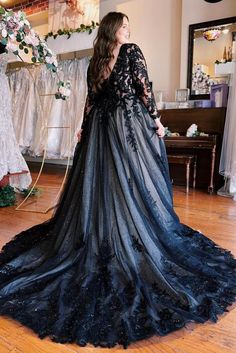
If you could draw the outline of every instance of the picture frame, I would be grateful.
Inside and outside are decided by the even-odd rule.
[[[156,103],[164,101],[163,100],[163,91],[159,90],[155,91],[154,90],[154,95]]]
[[[228,93],[228,84],[224,83],[219,84],[213,85],[211,87],[210,94],[210,98],[212,107],[218,108],[219,107],[227,107]]]
[[[175,101],[178,102],[187,102],[189,98],[189,95],[190,91],[187,87],[186,89],[176,89],[175,94]]]

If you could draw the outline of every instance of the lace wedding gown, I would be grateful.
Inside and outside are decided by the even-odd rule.
[[[110,76],[104,83],[100,93],[94,94],[91,89],[91,82],[88,74],[88,94],[81,142],[76,147],[73,164],[57,210],[52,218],[19,234],[3,248],[0,258],[0,313],[12,317],[31,328],[41,337],[49,336],[56,342],[75,342],[81,346],[89,344],[111,347],[118,343],[126,347],[132,342],[156,335],[165,335],[184,326],[191,321],[202,323],[208,320],[217,321],[218,315],[223,313],[235,298],[236,278],[235,273],[236,261],[228,250],[223,249],[201,233],[181,223],[173,208],[172,193],[164,142],[155,132],[156,125],[154,120],[158,115],[147,74],[144,57],[136,44],[124,44],[121,48],[115,65]]]
[[[15,175],[10,175],[9,182],[10,185],[19,189],[24,189],[28,187],[31,182],[31,178],[28,167],[20,151],[15,135],[12,122],[11,95],[8,82],[7,76],[5,75],[7,64],[7,54],[1,54],[0,57],[0,181],[5,176],[9,174],[17,174]],[[23,173],[18,175],[17,173]]]

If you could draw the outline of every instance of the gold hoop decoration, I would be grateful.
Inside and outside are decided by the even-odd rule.
[[[57,202],[60,195],[62,189],[65,183],[69,168],[70,156],[67,157],[67,162],[66,169],[62,182],[56,195],[51,205],[45,209],[41,210],[37,210],[32,208],[24,208],[22,207],[26,202],[32,193],[35,187],[40,187],[42,188],[43,186],[38,185],[38,182],[42,173],[45,162],[47,151],[48,133],[49,129],[68,129],[69,131],[69,150],[71,150],[72,145],[71,130],[71,126],[62,126],[60,127],[46,126],[47,135],[46,140],[46,145],[44,149],[43,159],[41,165],[38,175],[29,192],[22,202],[16,207],[16,210],[25,211],[27,212],[46,213],[50,210],[57,206]],[[38,200],[38,198],[33,198],[35,199],[30,199],[31,203],[31,205],[33,204],[37,204]],[[47,186],[48,189],[58,189],[58,187]]]

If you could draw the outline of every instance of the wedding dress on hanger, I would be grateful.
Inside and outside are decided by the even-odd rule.
[[[0,55],[0,78],[1,82],[0,87],[0,180],[2,180],[5,176],[10,174],[9,180],[9,184],[13,187],[20,189],[24,189],[28,187],[32,181],[30,173],[27,165],[20,151],[15,135],[15,133],[12,122],[12,116],[11,95],[7,76],[5,75],[8,59],[8,55],[4,53]],[[24,101],[20,103],[23,105]]]
[[[69,80],[72,87],[70,96],[67,101],[60,100],[55,99],[54,94],[57,90],[58,77],[54,75],[43,65],[37,66],[33,65],[27,68],[23,67],[8,73],[9,82],[12,95],[13,124],[17,140],[19,144],[21,152],[34,156],[42,156],[46,147],[46,158],[57,159],[62,159],[73,156],[74,149],[77,142],[76,132],[80,129],[83,117],[83,113],[87,91],[86,75],[89,62],[88,57],[80,59],[59,61],[59,72],[60,80],[66,81]],[[61,128],[70,126],[71,134],[71,140],[69,137],[69,132],[68,128]],[[49,128],[47,132],[47,125]]]
[[[223,140],[222,147],[220,163],[219,171],[225,178],[225,185],[218,190],[218,195],[223,196],[232,197],[236,202],[236,61],[233,62],[234,68],[234,72],[231,78],[231,84],[229,89],[229,93],[227,109]]]

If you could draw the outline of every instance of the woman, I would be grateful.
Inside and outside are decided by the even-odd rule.
[[[12,121],[11,93],[9,88],[8,79],[5,73],[7,65],[8,59],[8,55],[5,51],[5,46],[0,43],[0,112],[0,179],[0,184],[5,182],[3,181],[9,177],[9,183],[11,186],[21,190],[27,188],[31,183],[31,176],[27,165],[21,153],[16,139]]]
[[[57,342],[75,342],[82,346],[88,344],[112,347],[118,343],[126,347],[132,342],[157,334],[164,335],[183,326],[189,321],[204,322],[209,319],[217,321],[217,314],[222,313],[235,297],[235,261],[229,251],[222,249],[202,234],[180,223],[173,209],[172,192],[164,143],[162,137],[164,133],[155,104],[146,69],[145,60],[138,45],[128,43],[129,33],[128,17],[123,14],[114,12],[106,15],[100,25],[92,59],[88,72],[88,91],[83,128],[78,135],[80,141],[76,148],[73,165],[58,208],[52,219],[23,232],[5,246],[0,258],[0,313],[16,319],[30,327],[42,337],[49,336]]]

